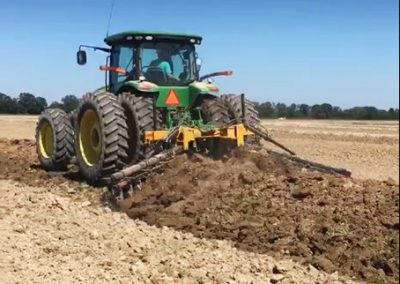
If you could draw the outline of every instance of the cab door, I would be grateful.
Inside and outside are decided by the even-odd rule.
[[[110,92],[116,93],[122,83],[128,80],[133,80],[135,76],[135,50],[133,46],[126,46],[120,45],[122,46],[115,46],[112,48],[111,55],[110,65],[122,68],[129,72],[129,76],[111,71],[109,71],[110,85]]]

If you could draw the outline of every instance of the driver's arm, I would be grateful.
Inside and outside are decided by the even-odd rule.
[[[170,64],[166,61],[164,61],[160,63],[159,66],[165,73],[166,75],[169,79],[173,79],[178,80],[173,76],[172,71]]]
[[[167,74],[171,74],[172,76],[172,70],[170,64],[166,61],[162,61],[159,65],[159,66],[163,71],[164,72]]]

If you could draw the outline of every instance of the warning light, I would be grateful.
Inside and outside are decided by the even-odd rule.
[[[165,100],[165,104],[171,106],[175,106],[180,104],[180,103],[179,99],[174,89],[170,89]]]
[[[113,71],[120,74],[127,75],[129,74],[126,70],[120,67],[112,66],[102,65],[98,68],[100,68],[100,70],[105,71]]]
[[[214,92],[218,92],[220,90],[214,85],[210,85],[209,88],[210,91]]]

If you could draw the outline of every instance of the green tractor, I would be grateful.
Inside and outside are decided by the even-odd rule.
[[[241,95],[219,95],[219,90],[210,78],[214,76],[231,75],[231,70],[200,76],[201,61],[196,52],[195,46],[201,43],[202,39],[199,35],[137,31],[129,31],[105,37],[105,43],[110,47],[100,47],[81,45],[77,54],[78,65],[84,65],[88,59],[84,48],[90,48],[107,53],[106,64],[99,68],[105,72],[105,87],[84,95],[77,110],[69,114],[60,109],[47,109],[40,115],[36,129],[37,151],[42,166],[48,171],[65,171],[72,160],[78,165],[81,175],[91,184],[109,180],[115,173],[139,163],[173,146],[180,145],[185,150],[200,150],[215,145],[215,141],[226,140],[242,145],[253,133],[241,123],[245,121],[250,125],[258,124],[259,120],[254,106]]]
[[[107,53],[106,64],[99,67],[105,72],[105,86],[82,97],[79,107],[70,114],[60,109],[45,109],[39,117],[36,129],[36,139],[37,151],[41,165],[45,170],[64,172],[68,170],[70,164],[76,164],[82,176],[92,185],[106,183],[112,191],[124,192],[135,187],[141,179],[161,167],[163,162],[184,151],[226,152],[234,147],[263,140],[271,142],[292,155],[268,151],[280,155],[296,164],[315,170],[330,172],[347,176],[351,175],[350,171],[327,166],[296,157],[294,152],[272,139],[259,123],[258,115],[253,105],[241,95],[219,95],[219,90],[210,78],[215,76],[232,75],[231,71],[218,72],[200,76],[201,61],[197,56],[195,46],[201,43],[202,38],[198,35],[170,33],[130,31],[106,37],[105,42],[109,47],[101,47],[81,45],[77,54],[78,65],[86,65],[87,55],[84,49],[89,48]]]

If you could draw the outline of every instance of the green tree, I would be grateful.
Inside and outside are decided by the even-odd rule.
[[[397,107],[394,112],[394,119],[397,119],[398,121],[399,117],[399,110]]]
[[[36,99],[34,95],[29,93],[20,93],[18,98],[17,101],[18,113],[27,114],[25,113],[34,114],[38,112],[38,111]]]
[[[299,112],[302,117],[308,117],[309,115],[310,109],[309,105],[305,104],[301,104],[299,107]]]
[[[48,106],[47,101],[45,98],[41,97],[36,97],[36,102],[38,110],[40,110],[39,113],[41,112]]]
[[[58,108],[63,109],[64,105],[61,103],[57,101],[55,101],[51,103],[49,107],[50,108]]]
[[[20,93],[16,101],[17,103],[17,112],[19,113],[26,114],[38,114],[42,111],[43,111],[45,107],[47,107],[47,100],[41,97],[36,98],[33,94],[27,93]]]
[[[340,107],[336,106],[334,106],[332,110],[332,118],[343,118],[343,116],[342,109]]]
[[[292,103],[288,108],[287,106],[287,112],[286,110],[287,116],[287,117],[292,118],[296,117],[296,113],[298,109],[297,108],[296,104]]]
[[[332,113],[333,109],[332,105],[331,105],[327,103],[325,103],[321,104],[321,108],[324,113],[324,118],[330,118],[332,117]]]
[[[79,99],[74,95],[66,95],[66,96],[61,99],[61,100],[63,104],[63,109],[67,112],[69,112],[76,109],[78,107],[79,103]]]
[[[5,114],[15,114],[17,111],[17,106],[15,100],[12,99],[8,96],[2,93],[0,93],[0,113]]]
[[[311,108],[310,114],[312,118],[319,119],[323,119],[327,118],[324,110],[321,105],[315,104],[317,105],[313,105]]]
[[[287,109],[286,104],[282,103],[277,103],[275,108],[277,117],[286,117],[287,115]]]
[[[274,109],[273,105],[269,102],[266,102],[256,105],[256,109],[259,113],[259,116],[262,118],[270,118],[274,116]]]
[[[378,119],[378,114],[379,112],[377,108],[375,107],[374,107],[368,106],[370,107],[365,107],[366,113],[366,117],[365,115],[364,119]]]
[[[394,108],[390,108],[388,111],[388,115],[389,119],[395,119],[395,112]]]

